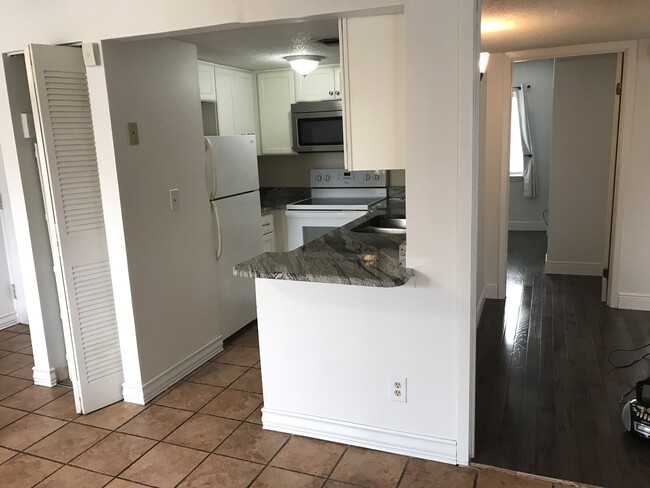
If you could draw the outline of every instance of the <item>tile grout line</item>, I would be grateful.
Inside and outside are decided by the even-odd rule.
[[[395,488],[399,488],[400,485],[403,480],[407,470],[408,465],[412,459],[411,456],[407,457],[400,475],[397,482],[395,486]]]
[[[326,479],[325,484],[331,479],[331,476],[334,472],[347,452],[350,446],[346,444],[344,449],[341,455],[328,475]],[[337,480],[332,480],[335,481]]]
[[[271,467],[271,463],[282,449],[285,447],[293,436],[292,437],[291,433],[282,445],[269,460],[267,463],[265,463],[264,467],[251,481],[247,486],[249,488],[252,486],[265,470],[269,467]]]

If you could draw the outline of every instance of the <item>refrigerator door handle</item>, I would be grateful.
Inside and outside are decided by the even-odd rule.
[[[215,221],[216,227],[216,236],[217,240],[215,256],[215,260],[217,261],[220,259],[222,252],[222,242],[221,227],[218,214],[217,203],[211,200],[211,208],[213,217]]]
[[[209,194],[209,198],[212,199],[216,198],[217,184],[217,174],[216,168],[217,168],[214,148],[209,138],[205,138],[205,152],[209,154],[210,167],[211,187]]]

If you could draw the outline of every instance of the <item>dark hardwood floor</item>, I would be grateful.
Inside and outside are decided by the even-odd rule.
[[[645,360],[631,368],[613,370],[607,360],[609,351],[618,348],[636,348],[650,342],[650,313],[610,309],[600,302],[600,277],[545,275],[543,269],[547,237],[541,232],[510,232],[509,240],[507,300],[487,300],[477,331],[476,451],[475,462],[546,476],[602,486],[627,488],[650,487],[650,442],[625,432],[620,415],[619,399],[638,381],[650,375],[650,361]],[[617,357],[632,360],[636,353]],[[640,352],[650,352],[650,347]]]

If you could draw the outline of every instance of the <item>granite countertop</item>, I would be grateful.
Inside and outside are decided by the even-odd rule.
[[[403,203],[391,203],[385,208],[376,208],[368,214],[320,237],[295,250],[286,252],[268,252],[236,265],[233,270],[235,276],[298,281],[343,284],[377,287],[394,287],[404,285],[413,275],[412,269],[399,266],[399,247],[405,240],[406,235],[396,235],[350,232],[353,228],[378,215],[387,215],[398,216],[399,212],[404,215]]]
[[[285,209],[287,204],[308,198],[309,198],[311,189],[308,187],[261,187],[260,191],[261,211],[262,215],[266,214],[274,210]]]

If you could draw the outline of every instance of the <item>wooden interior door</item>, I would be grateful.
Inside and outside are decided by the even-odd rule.
[[[123,374],[118,332],[104,223],[104,218],[86,73],[80,48],[71,47],[28,45],[25,55],[37,136],[38,157],[62,318],[66,340],[68,365],[78,412],[87,413],[122,399]]]

